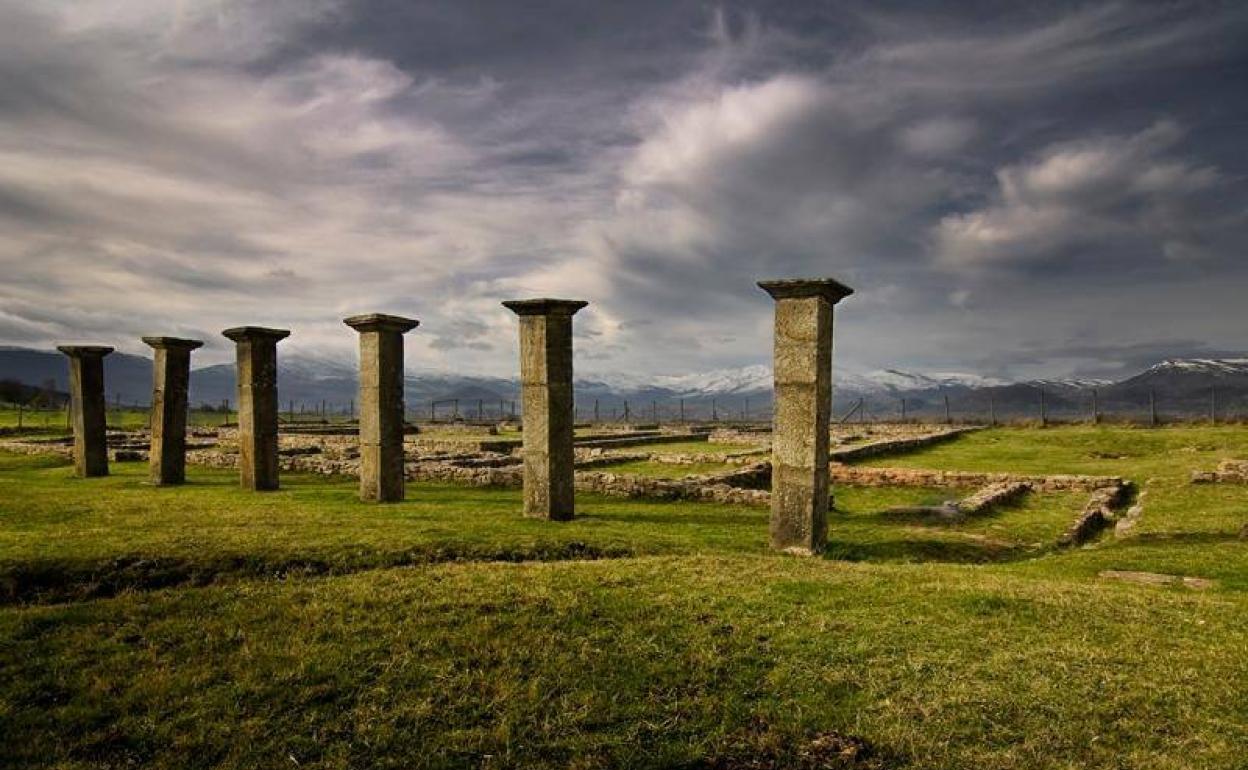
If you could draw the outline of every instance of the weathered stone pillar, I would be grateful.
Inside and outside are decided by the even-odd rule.
[[[237,363],[236,367],[239,421],[239,457],[240,481],[243,488],[253,490],[273,490],[279,487],[278,450],[278,412],[276,343],[291,333],[286,330],[247,326],[227,329],[222,334],[236,343]]]
[[[59,346],[58,350],[70,358],[69,384],[71,403],[71,418],[74,440],[73,455],[76,475],[83,477],[104,476],[109,474],[106,433],[106,405],[104,385],[103,358],[115,349],[107,346]]]
[[[589,303],[582,301],[547,299],[506,301],[503,305],[520,316],[520,346],[523,436],[524,492],[524,515],[567,521],[574,516],[574,496],[572,316]]]
[[[202,346],[202,341],[169,337],[148,336],[141,339],[154,349],[153,390],[151,408],[150,481],[157,485],[177,485],[185,482],[186,425],[191,351]]]
[[[775,299],[774,376],[775,380],[770,538],[771,548],[804,555],[819,553],[826,544],[829,491],[829,445],[833,306],[853,291],[833,279],[763,281],[758,284]]]
[[[383,314],[366,314],[343,319],[345,324],[360,333],[359,398],[360,498],[365,501],[380,502],[402,501],[404,497],[404,350],[403,335],[419,324],[418,320]]]

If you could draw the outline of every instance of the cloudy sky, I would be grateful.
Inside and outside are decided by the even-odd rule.
[[[375,0],[0,0],[0,343],[40,347],[66,341],[101,341],[139,353],[138,334],[175,334],[209,339],[201,364],[228,359],[222,327],[252,323],[292,328],[283,351],[351,357],[356,339],[340,318],[373,310],[416,316],[423,325],[408,337],[409,364],[422,368],[505,374],[515,369],[515,320],[498,301],[534,295],[587,299],[593,304],[578,317],[577,364],[582,373],[682,373],[769,362],[771,300],[753,284],[762,277],[835,276],[858,291],[838,307],[836,362],[855,371],[885,367],[1007,376],[1111,375],[1166,356],[1227,354],[1248,349],[1248,7],[1241,3],[965,3],[819,2]]]

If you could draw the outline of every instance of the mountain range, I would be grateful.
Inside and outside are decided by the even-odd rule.
[[[1014,382],[962,373],[919,373],[888,369],[865,373],[834,371],[834,408],[839,417],[851,410],[877,419],[900,415],[904,401],[907,416],[944,416],[947,398],[951,418],[985,419],[993,410],[999,418],[1040,415],[1041,401],[1047,414],[1056,418],[1087,414],[1092,408],[1093,391],[1103,413],[1140,413],[1148,410],[1151,398],[1165,415],[1207,415],[1213,400],[1222,418],[1248,412],[1248,358],[1198,359],[1165,360],[1123,380],[1037,380]],[[647,420],[657,408],[661,417],[677,417],[683,400],[686,417],[761,418],[770,414],[772,370],[764,364],[683,375],[644,377],[626,375],[577,379],[575,386],[580,417],[589,418],[596,404],[601,418],[622,417],[626,403],[632,415]],[[509,413],[520,391],[516,379],[408,371],[405,390],[409,410],[426,415],[433,406],[440,417],[457,410],[464,415]],[[279,390],[282,409],[348,411],[357,388],[355,361],[319,356],[292,355],[279,358]],[[0,346],[0,379],[64,393],[67,387],[66,359],[56,351]],[[116,352],[105,359],[106,391],[110,403],[147,404],[151,393],[151,359]],[[235,398],[234,366],[221,363],[192,370],[190,399],[194,405],[220,405]]]

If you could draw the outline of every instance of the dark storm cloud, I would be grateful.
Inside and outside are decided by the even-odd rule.
[[[682,2],[406,3],[395,0],[223,0],[211,7],[154,0],[29,4],[0,0],[0,256],[9,275],[0,292],[0,340],[48,344],[65,337],[260,322],[292,327],[291,347],[344,349],[354,343],[339,318],[380,308],[423,319],[409,343],[420,364],[505,374],[514,366],[515,322],[497,300],[528,295],[576,296],[592,300],[578,319],[578,358],[598,371],[675,372],[767,361],[770,300],[753,286],[759,277],[833,274],[857,288],[838,316],[838,360],[853,367],[973,368],[1002,375],[1105,371],[1138,365],[1152,355],[1236,349],[1246,319],[1239,297],[1248,281],[1248,165],[1240,138],[1248,110],[1238,93],[1248,75],[1248,12],[1232,4],[1003,4]]]

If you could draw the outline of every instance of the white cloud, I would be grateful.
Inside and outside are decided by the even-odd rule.
[[[976,210],[944,216],[934,230],[935,248],[944,264],[962,267],[981,265],[1064,261],[1074,257],[1111,261],[1123,255],[1117,253],[1122,242],[1154,241],[1129,257],[1135,261],[1146,259],[1163,243],[1182,243],[1188,233],[1177,213],[1199,207],[1199,197],[1219,184],[1217,170],[1167,156],[1183,133],[1176,124],[1164,120],[1136,134],[1066,142],[1045,149],[1034,159],[1000,168],[996,174],[998,188],[988,204]]]

